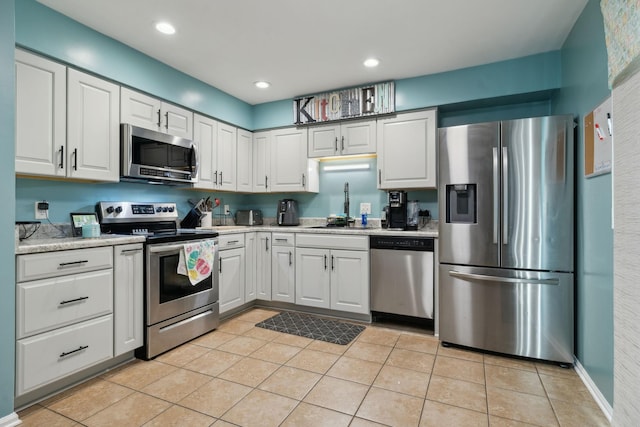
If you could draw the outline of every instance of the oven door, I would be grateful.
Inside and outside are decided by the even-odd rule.
[[[191,284],[187,275],[177,274],[180,252],[184,247],[184,241],[160,244],[148,244],[146,251],[146,319],[147,325],[152,325],[218,301],[219,290],[218,285],[218,270],[214,267],[210,276],[195,285]],[[217,265],[219,257],[217,240],[214,240],[215,246],[214,266]]]

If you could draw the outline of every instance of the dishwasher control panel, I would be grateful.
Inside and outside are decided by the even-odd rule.
[[[417,251],[423,251],[434,252],[434,238],[426,237],[404,236],[370,236],[370,249],[406,250]]]

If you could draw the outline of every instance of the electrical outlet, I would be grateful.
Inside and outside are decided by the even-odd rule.
[[[43,219],[47,219],[48,217],[48,203],[45,201],[36,201],[35,204],[35,219],[38,220]]]
[[[229,205],[224,205],[224,214],[226,215],[230,215],[230,209]]]
[[[371,203],[360,203],[360,214],[366,214],[370,215],[371,213]]]

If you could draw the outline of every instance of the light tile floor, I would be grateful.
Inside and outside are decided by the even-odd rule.
[[[219,329],[158,357],[152,361],[137,360],[19,412],[24,426],[306,426],[513,426],[606,426],[608,422],[574,371],[544,364],[443,347],[430,335],[370,325],[350,345],[342,346],[262,329],[253,325],[277,313],[266,309],[253,309],[221,324]]]

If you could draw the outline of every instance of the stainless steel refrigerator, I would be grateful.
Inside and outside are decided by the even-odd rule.
[[[439,129],[439,307],[440,339],[445,342],[502,353],[569,364],[573,363],[574,319],[574,126],[572,116],[550,116],[443,128]]]

